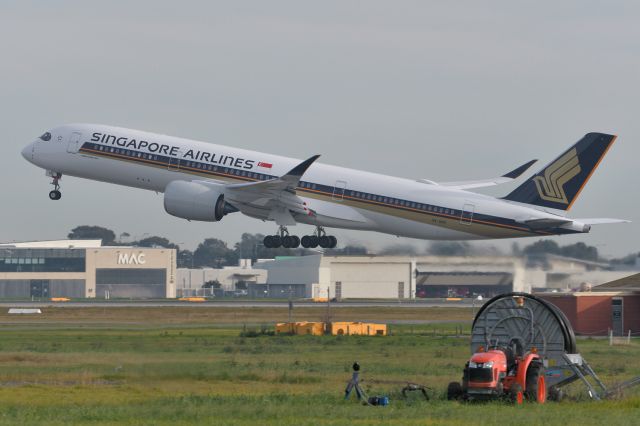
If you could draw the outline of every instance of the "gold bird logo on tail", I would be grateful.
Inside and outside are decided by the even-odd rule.
[[[581,172],[581,168],[575,147],[559,158],[544,171],[544,176],[537,176],[533,179],[537,188],[538,194],[543,200],[565,204],[570,204],[564,190],[564,185]]]

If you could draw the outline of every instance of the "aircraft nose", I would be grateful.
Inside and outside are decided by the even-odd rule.
[[[31,161],[32,159],[33,142],[24,148],[21,153],[24,158],[28,161]]]

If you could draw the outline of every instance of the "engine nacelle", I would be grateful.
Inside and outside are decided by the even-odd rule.
[[[172,181],[166,186],[164,194],[164,207],[166,212],[174,216],[190,220],[215,222],[221,220],[223,216],[236,209],[226,203],[224,199],[223,186],[218,188],[212,185],[206,185],[195,182],[183,181]]]

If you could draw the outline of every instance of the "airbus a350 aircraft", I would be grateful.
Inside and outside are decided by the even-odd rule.
[[[66,175],[140,188],[164,193],[164,208],[169,214],[189,220],[218,222],[226,215],[238,211],[257,219],[273,221],[279,226],[278,234],[264,238],[265,247],[336,247],[336,238],[325,233],[324,227],[375,231],[405,237],[440,240],[468,240],[587,233],[593,224],[625,222],[617,219],[570,219],[566,214],[616,137],[606,134],[591,132],[505,197],[495,198],[466,190],[495,185],[515,180],[536,161],[531,161],[499,177],[466,182],[436,182],[424,179],[411,180],[317,163],[318,154],[302,161],[280,156],[105,125],[71,124],[50,129],[24,149],[21,154],[30,162],[46,170],[54,188],[48,195],[53,201],[61,198],[60,179]],[[290,234],[287,228],[298,223],[314,225],[315,233],[300,238]]]

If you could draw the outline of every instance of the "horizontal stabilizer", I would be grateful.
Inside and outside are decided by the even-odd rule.
[[[443,186],[454,189],[468,189],[484,187],[493,186],[509,182],[517,178],[534,164],[538,160],[532,160],[501,176],[488,179],[466,181],[448,182],[434,182],[426,180],[421,180],[421,182]]]
[[[631,221],[630,220],[611,218],[586,218],[582,219],[575,219],[576,221],[590,225],[608,224],[623,223],[631,223]]]

